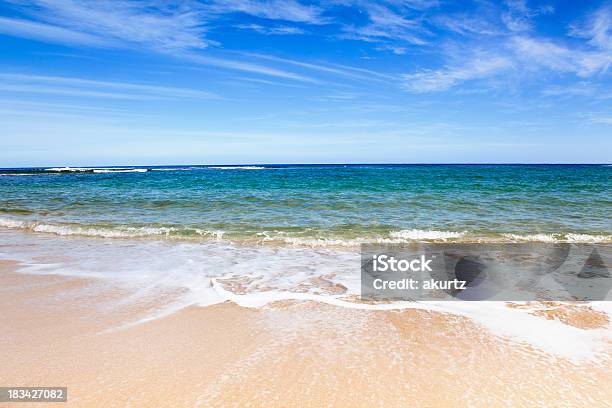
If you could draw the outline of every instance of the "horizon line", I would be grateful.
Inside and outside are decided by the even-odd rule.
[[[0,170],[25,169],[67,168],[101,168],[120,167],[143,168],[170,167],[183,167],[187,166],[194,167],[229,166],[369,166],[382,165],[386,166],[437,165],[612,165],[612,162],[578,162],[574,163],[562,162],[441,162],[437,163],[433,162],[360,162],[351,163],[349,162],[329,163],[318,163],[315,162],[311,163],[222,163],[200,164],[166,164],[144,165],[115,164],[97,165],[45,165],[17,167],[0,167]]]

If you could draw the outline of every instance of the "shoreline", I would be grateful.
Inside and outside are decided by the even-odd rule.
[[[612,343],[594,359],[578,361],[549,354],[532,346],[494,334],[467,317],[427,310],[412,309],[383,311],[349,309],[313,302],[283,301],[258,309],[244,308],[228,302],[205,307],[190,306],[154,320],[131,324],[177,294],[132,298],[133,292],[97,280],[48,275],[33,275],[16,272],[17,263],[2,261],[0,265],[2,324],[6,329],[1,338],[5,363],[0,368],[0,377],[17,386],[68,386],[68,406],[246,406],[319,406],[324,400],[336,406],[370,406],[378,401],[388,407],[412,405],[425,407],[485,405],[489,406],[578,405],[600,405],[612,397],[608,385],[612,380]],[[579,329],[587,331],[610,323],[602,321],[599,315],[588,312],[593,325]],[[585,321],[583,313],[576,321]]]
[[[241,246],[255,246],[301,248],[317,248],[344,251],[358,250],[362,244],[379,244],[383,245],[428,243],[471,244],[543,243],[612,244],[612,235],[606,232],[540,232],[536,233],[482,232],[408,229],[390,230],[386,235],[364,236],[295,236],[287,235],[286,231],[273,231],[263,230],[249,235],[212,229],[210,230],[188,225],[105,225],[52,222],[37,219],[21,218],[0,211],[0,230],[29,233],[53,237],[107,239],[145,241],[163,240],[169,242],[211,243],[220,242]]]

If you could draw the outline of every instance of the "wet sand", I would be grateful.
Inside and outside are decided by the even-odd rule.
[[[132,324],[174,297],[172,293],[131,302],[129,292],[98,281],[16,273],[14,262],[0,262],[0,359],[0,386],[68,386],[68,403],[43,404],[47,406],[93,407],[314,407],[327,406],[350,407],[429,407],[506,406],[605,407],[612,401],[612,346],[594,360],[570,360],[497,336],[467,318],[423,310],[379,311],[349,309],[309,302],[283,302],[259,309],[242,308],[229,303],[206,307],[189,307],[162,318]],[[579,313],[547,310],[541,313],[543,320],[562,315],[561,321],[587,331],[610,322],[585,307]],[[31,404],[0,404],[25,408]]]

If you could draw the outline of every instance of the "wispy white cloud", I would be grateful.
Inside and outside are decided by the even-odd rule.
[[[208,10],[217,13],[228,13],[239,12],[258,17],[274,20],[280,20],[312,24],[322,24],[327,22],[327,19],[322,15],[324,11],[322,7],[310,4],[306,5],[294,0],[223,0],[219,1],[214,1],[209,5]]]
[[[587,113],[581,114],[582,117],[587,120],[587,122],[594,124],[611,125],[612,125],[612,114],[608,113],[592,112],[591,113]]]
[[[35,97],[31,99],[17,98],[0,98],[0,107],[5,113],[11,110],[16,113],[23,112],[44,112],[50,114],[58,115],[62,114],[74,116],[103,117],[123,117],[127,119],[146,118],[150,118],[153,116],[124,107],[120,108],[111,108],[104,106],[98,106],[88,102],[79,104],[73,103],[61,103],[56,100],[44,102]]]
[[[287,26],[264,26],[257,24],[239,24],[234,27],[244,30],[251,30],[261,34],[268,35],[292,35],[305,34],[306,32],[302,29],[297,27]]]
[[[280,3],[255,1],[233,1],[205,6],[188,1],[174,4],[149,0],[138,2],[119,0],[111,2],[91,2],[75,0],[23,0],[18,2],[24,12],[45,22],[38,22],[3,18],[0,32],[62,44],[72,44],[77,43],[91,46],[136,48],[169,54],[195,63],[284,79],[315,84],[321,81],[309,75],[294,72],[274,66],[270,66],[229,57],[215,56],[197,51],[215,42],[205,38],[207,27],[205,23],[212,18],[211,13],[238,11],[275,18],[297,21],[321,22],[320,10],[310,6],[303,6],[294,1]],[[266,27],[259,25],[242,26],[269,34],[297,34],[302,32],[299,28],[282,26]],[[320,71],[326,70],[314,64],[300,64],[279,59],[274,62]],[[325,71],[341,76],[345,71],[329,68]],[[344,76],[359,76],[354,74]]]
[[[395,81],[397,78],[395,74],[376,71],[374,70],[335,63],[327,63],[331,67],[339,68],[346,71],[358,73],[362,75],[367,78],[376,78],[387,81]]]
[[[352,92],[337,92],[325,95],[324,95],[314,99],[324,101],[340,102],[344,102],[354,100],[358,98],[363,95]]]
[[[572,97],[576,96],[587,97],[593,96],[599,90],[593,84],[585,81],[581,81],[574,84],[561,86],[557,85],[550,86],[542,90],[542,95],[546,96],[559,97]]]
[[[521,38],[514,40],[514,45],[518,46],[528,58],[533,58],[534,62],[560,72],[572,72],[581,77],[589,77],[607,72],[612,62],[612,5],[608,3],[591,13],[583,21],[570,25],[570,35],[588,40],[583,46],[570,47],[560,44],[555,44],[551,41],[537,39],[532,37],[527,39]]]
[[[244,82],[251,83],[267,85],[273,86],[277,86],[297,88],[304,88],[308,86],[305,84],[302,85],[291,82],[267,80],[266,79],[247,77],[244,76],[240,77],[236,77],[229,81],[226,82],[231,83],[244,87]]]
[[[555,9],[551,5],[529,6],[527,0],[507,0],[498,3],[485,1],[475,2],[477,7],[469,12],[461,12],[448,14],[442,13],[436,15],[431,18],[432,23],[441,28],[461,35],[486,36],[515,35],[532,31],[535,27],[534,19],[539,16],[554,13]]]
[[[79,43],[90,46],[134,48],[162,53],[189,60],[197,64],[207,65],[251,73],[311,83],[319,82],[307,76],[272,67],[232,59],[206,55],[197,51],[218,43],[206,38],[207,26],[211,10],[198,3],[191,1],[177,2],[161,2],[154,0],[145,0],[138,2],[118,0],[112,2],[68,0],[19,0],[22,11],[45,22],[32,22],[24,20],[6,19],[9,23],[0,28],[0,32],[62,44],[70,44]],[[271,3],[265,7],[270,7],[270,16],[274,15],[272,9],[282,10],[293,15],[298,21],[301,12],[306,19],[309,8],[302,10],[297,4],[287,3],[288,11],[278,4],[273,8]],[[256,13],[254,7],[261,2],[236,2],[225,4],[224,11],[239,10],[249,6],[248,10]]]
[[[417,10],[425,10],[439,6],[441,2],[438,0],[384,0],[388,3],[407,8],[411,8]]]
[[[502,12],[501,18],[507,29],[514,32],[522,32],[531,30],[532,26],[531,18],[536,14],[527,5],[527,0],[505,0],[506,11]]]
[[[41,93],[45,94],[66,95],[99,98],[126,99],[203,99],[220,98],[215,94],[205,91],[193,89],[123,82],[103,81],[69,77],[33,75],[29,75],[9,73],[0,73],[1,84],[0,91],[9,92]]]
[[[46,94],[58,96],[71,96],[91,98],[117,99],[142,100],[159,99],[159,97],[153,97],[150,95],[123,93],[124,92],[110,92],[99,90],[84,89],[54,86],[49,86],[38,84],[24,84],[20,83],[16,84],[10,84],[2,83],[0,86],[0,92],[35,94]]]
[[[371,21],[374,25],[389,27],[398,27],[411,28],[418,27],[419,23],[404,16],[379,3],[372,2],[370,3],[365,3],[365,9],[368,14]]]
[[[382,2],[376,2],[358,1],[354,4],[364,10],[369,19],[369,23],[365,25],[345,25],[342,29],[344,33],[339,36],[342,38],[372,42],[378,42],[399,41],[415,45],[424,45],[429,42],[423,37],[430,32],[424,28],[422,20],[417,17],[409,18],[408,15],[412,13],[406,10],[406,5],[400,2],[394,2],[396,6],[404,6],[399,8],[391,8],[388,3]]]
[[[373,81],[389,80],[394,78],[393,77],[365,69],[361,69],[337,64],[326,64],[307,62],[273,56],[269,55],[252,53],[245,53],[243,54],[265,60],[276,62],[281,64],[290,65],[313,71],[317,71],[334,75],[346,78]]]
[[[16,2],[21,6],[21,10],[48,25],[49,34],[47,38],[60,42],[67,39],[63,34],[66,30],[97,38],[102,38],[105,43],[120,46],[127,44],[136,44],[155,49],[170,50],[199,49],[205,48],[213,42],[205,39],[206,28],[203,8],[196,3],[188,1],[176,3],[151,0],[132,2],[124,0],[104,1],[53,0],[24,0]],[[29,35],[35,35],[32,25]]]
[[[44,41],[48,41],[74,45],[103,46],[109,46],[108,42],[97,36],[57,26],[21,19],[14,18],[0,17],[0,33],[12,36]]]
[[[403,75],[403,86],[406,90],[417,93],[441,91],[447,90],[463,82],[472,80],[488,78],[512,67],[512,61],[507,58],[501,56],[481,55],[474,56],[474,57],[461,66],[453,67],[447,67],[436,70],[424,70],[414,73]]]
[[[570,32],[573,36],[586,39],[582,44],[559,37],[553,39],[535,33],[534,17],[555,12],[552,7],[541,6],[537,8],[530,8],[525,0],[506,0],[503,8],[493,7],[489,4],[481,10],[482,18],[466,14],[442,16],[433,19],[435,24],[447,30],[470,37],[463,43],[455,39],[448,42],[454,46],[441,48],[439,54],[447,62],[442,68],[421,70],[404,75],[404,88],[413,92],[429,92],[445,90],[458,86],[463,82],[482,79],[487,79],[487,83],[499,86],[505,82],[510,88],[514,74],[523,77],[549,79],[551,73],[592,79],[607,72],[612,64],[612,5],[603,6],[591,13],[578,24],[572,25]],[[481,58],[482,49],[496,50],[488,53],[495,55],[493,59]],[[504,24],[493,24],[496,20]],[[550,88],[543,93],[554,91]]]
[[[612,89],[596,82],[582,81],[578,81],[580,82],[561,85],[551,85],[542,90],[542,95],[546,97],[563,98],[575,98],[573,97],[587,98],[588,103],[598,104],[602,101],[612,99]]]
[[[418,35],[404,31],[406,30],[391,29],[378,25],[369,25],[360,27],[358,26],[351,25],[343,27],[343,33],[338,36],[339,38],[353,40],[357,40],[370,42],[400,41],[416,45],[424,45],[429,42]]]
[[[492,54],[469,50],[475,45],[469,45],[462,50],[464,54],[458,58],[455,50],[453,55],[445,57],[451,60],[445,67],[433,70],[427,69],[407,74],[403,76],[404,89],[413,92],[431,92],[447,90],[468,81],[494,78],[498,77],[508,79],[508,73],[528,74],[536,77],[552,72],[559,74],[571,74],[583,78],[591,78],[599,74],[607,72],[612,62],[612,53],[596,50],[571,48],[546,39],[525,35],[512,36],[507,40],[495,42],[497,50]]]
[[[563,45],[557,44],[548,40],[524,36],[518,36],[511,39],[509,46],[516,56],[526,68],[534,68],[543,67],[555,71],[563,73],[574,73],[579,76],[584,77],[588,77],[599,73],[606,72],[612,62],[612,53],[603,51],[599,51],[576,49],[571,49]]]
[[[405,47],[387,44],[385,44],[375,48],[378,50],[385,51],[389,51],[397,55],[403,55],[407,53],[407,48]]]
[[[575,63],[574,58],[574,54],[570,49],[547,40],[526,36],[516,36],[511,39],[509,45],[519,58],[529,65],[542,66],[549,68],[555,71],[569,72],[577,69],[578,67]]]
[[[436,16],[433,20],[436,25],[447,30],[464,35],[470,35],[491,36],[504,34],[497,24],[496,25],[492,22],[484,18],[480,18],[464,13],[458,14],[444,15]]]
[[[612,50],[612,4],[606,4],[601,7],[589,15],[584,22],[576,24],[570,25],[570,34],[571,34],[577,37],[586,38],[591,45],[602,50]]]
[[[202,54],[188,53],[179,55],[183,58],[198,64],[213,66],[269,76],[279,78],[315,84],[319,84],[323,82],[313,77],[281,69],[239,60],[215,57]],[[276,57],[269,56],[268,59],[272,60]],[[279,58],[278,60],[283,60]]]

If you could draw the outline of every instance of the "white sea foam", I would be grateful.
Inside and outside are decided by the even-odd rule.
[[[612,241],[612,235],[606,235],[598,234],[600,235],[582,234],[571,233],[565,234],[545,234],[541,233],[539,234],[503,234],[503,236],[514,241],[543,242],[552,243],[559,242],[582,243],[590,243],[607,242]]]
[[[92,170],[88,168],[68,167],[57,167],[53,168],[49,168],[45,169],[45,171],[56,172],[77,172],[90,171]]]
[[[409,230],[403,230],[389,233],[392,238],[396,238],[408,240],[445,240],[461,238],[467,234],[464,232],[441,231],[433,230],[424,230],[413,229]]]
[[[0,226],[2,227],[14,229],[23,229],[27,228],[28,224],[27,222],[19,220],[7,218],[0,218]]]
[[[138,168],[136,169],[93,169],[93,173],[128,173],[130,172],[143,173],[148,171],[148,169]]]
[[[430,230],[420,230],[415,229],[391,232],[388,237],[359,237],[348,239],[324,237],[317,238],[307,237],[292,237],[283,232],[276,232],[264,231],[257,234],[262,237],[262,242],[281,242],[289,245],[310,247],[314,248],[319,247],[357,247],[362,244],[366,243],[387,244],[393,244],[406,243],[416,241],[431,241],[442,242],[463,237],[467,234],[464,232],[457,232]]]
[[[223,236],[224,231],[216,230],[208,230],[199,228],[179,227],[132,227],[128,226],[118,227],[90,227],[74,225],[43,223],[36,221],[28,221],[9,218],[0,218],[0,227],[27,230],[34,232],[51,234],[63,236],[83,236],[107,238],[140,238],[160,236],[186,236],[193,235],[220,240]]]
[[[464,232],[413,229],[391,232],[388,237],[367,237],[345,238],[323,237],[298,237],[290,236],[283,232],[277,232],[263,231],[256,234],[262,243],[280,243],[291,246],[317,248],[355,248],[365,243],[380,244],[398,244],[418,241],[439,242],[460,242],[464,240],[482,242],[539,242],[550,243],[559,242],[582,243],[595,243],[612,242],[612,235],[566,234],[501,234],[502,238],[474,236]],[[12,217],[0,217],[0,227],[27,230],[34,232],[47,233],[64,236],[80,235],[84,236],[108,238],[138,238],[166,236],[171,237],[199,237],[218,240],[226,238],[224,231],[184,226],[93,226],[53,223],[35,220]]]
[[[228,170],[236,169],[245,170],[256,170],[265,169],[265,167],[259,166],[211,166],[207,168],[213,169]]]
[[[48,168],[44,171],[53,172],[83,172],[104,173],[127,172],[146,172],[148,169],[138,168],[119,168],[121,167],[113,168],[104,168],[82,167],[58,167],[54,168]]]
[[[397,302],[373,304],[354,301],[360,290],[360,257],[357,251],[237,245],[226,242],[173,242],[153,240],[139,241],[113,241],[89,238],[67,238],[59,241],[53,237],[0,229],[0,259],[15,259],[22,262],[20,272],[37,274],[55,274],[97,279],[134,290],[129,300],[133,302],[176,289],[183,295],[177,300],[143,319],[148,320],[169,314],[191,305],[205,306],[230,301],[245,307],[265,307],[274,301],[289,300],[315,301],[348,308],[375,310],[386,310],[416,308],[465,316],[497,335],[535,347],[554,356],[575,359],[595,359],[601,351],[609,350],[612,333],[611,327],[587,330],[532,315],[529,308],[508,308],[505,302],[465,302],[459,301]],[[596,303],[593,308],[610,313],[612,308]],[[330,285],[339,290],[329,291]]]
[[[173,237],[188,236],[198,236],[220,240],[224,238],[224,231],[187,227],[168,227],[160,226],[150,227],[144,226],[140,227],[128,226],[107,227],[95,226],[90,227],[71,224],[57,224],[35,221],[26,221],[9,218],[0,218],[0,227],[29,230],[33,232],[48,233],[64,236],[80,235],[92,237],[113,238],[133,238],[163,236]],[[463,236],[463,234],[455,233],[438,234],[438,231],[421,231],[421,233],[408,234],[387,238],[358,237],[353,239],[292,237],[277,233],[273,234],[265,231],[257,234],[261,237],[260,241],[264,243],[273,243],[278,242],[292,246],[316,248],[338,247],[353,248],[365,243],[390,244],[396,244],[417,241],[442,241]]]
[[[566,239],[570,242],[586,242],[590,243],[595,242],[599,242],[612,241],[612,235],[599,235],[579,234],[575,234],[569,233],[571,234],[566,234]]]
[[[354,309],[383,311],[387,310],[420,309],[452,314],[466,317],[490,330],[494,334],[503,336],[517,342],[531,345],[553,355],[575,360],[596,359],[599,353],[606,350],[608,342],[612,339],[612,331],[611,327],[588,331],[553,320],[542,319],[530,314],[530,309],[509,308],[506,302],[492,301],[473,302],[463,301],[438,302],[434,301],[408,302],[404,301],[380,304],[365,304],[345,300],[341,297],[301,293],[285,293],[277,291],[249,294],[236,294],[226,290],[213,279],[215,290],[223,297],[243,307],[258,308],[263,307],[272,302],[285,300],[312,301]],[[607,310],[608,315],[612,315],[612,311]],[[594,302],[599,304],[608,302]]]

